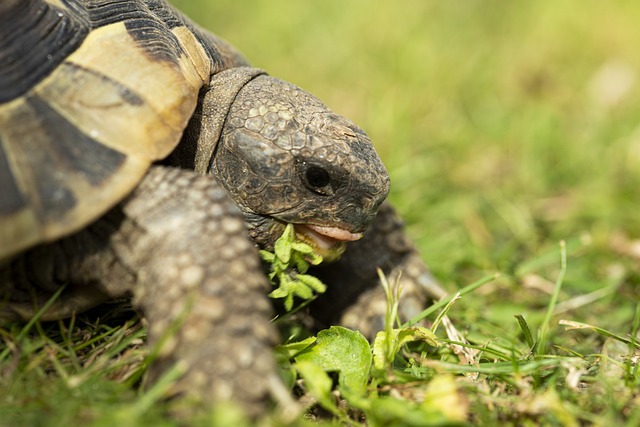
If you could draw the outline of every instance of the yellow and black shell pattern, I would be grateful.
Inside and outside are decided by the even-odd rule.
[[[153,162],[166,156],[174,149],[197,103],[199,90],[209,82],[211,74],[232,66],[235,59],[224,42],[198,29],[163,0],[0,0],[0,261],[35,244],[53,240],[82,228],[116,204],[134,188]]]

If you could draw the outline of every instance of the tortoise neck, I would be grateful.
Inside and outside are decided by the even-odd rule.
[[[164,163],[174,166],[193,170],[202,175],[209,173],[212,160],[222,133],[229,109],[239,91],[249,82],[258,76],[266,74],[263,70],[249,67],[237,67],[225,70],[212,76],[210,83],[201,90],[197,107],[184,133],[181,141],[174,152],[168,157]]]

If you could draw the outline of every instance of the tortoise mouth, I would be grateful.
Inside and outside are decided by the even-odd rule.
[[[294,228],[298,239],[310,244],[314,248],[314,252],[323,257],[323,261],[328,262],[336,261],[345,251],[347,242],[359,240],[362,237],[362,233],[352,233],[343,229],[335,227],[320,226],[309,224],[294,224]]]
[[[352,233],[346,230],[336,227],[320,226],[309,224],[294,224],[294,228],[298,234],[302,234],[314,241],[317,245],[319,247],[327,249],[341,242],[355,241],[362,238],[362,233]]]

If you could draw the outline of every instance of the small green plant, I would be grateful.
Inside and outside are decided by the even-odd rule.
[[[381,284],[385,292],[387,303],[387,309],[385,315],[385,329],[378,332],[372,345],[373,359],[373,364],[378,373],[383,377],[382,372],[386,369],[391,369],[394,361],[403,346],[409,342],[416,341],[422,341],[433,347],[437,347],[438,345],[436,336],[432,331],[424,327],[414,325],[397,328],[395,326],[399,321],[398,310],[402,288],[397,284],[391,287],[384,274],[379,268],[378,273]]]
[[[310,266],[320,264],[324,258],[314,252],[312,246],[296,239],[292,223],[288,224],[280,238],[274,243],[274,252],[260,250],[261,258],[271,265],[271,271],[268,277],[270,282],[277,288],[268,295],[274,299],[284,298],[284,306],[287,311],[293,310],[294,297],[298,297],[306,301],[311,300],[318,294],[324,293],[327,286],[314,276],[306,274]]]
[[[435,351],[439,346],[439,340],[430,329],[417,325],[402,326],[396,327],[401,290],[397,284],[392,289],[383,273],[378,272],[387,297],[387,311],[385,317],[385,330],[378,333],[372,345],[360,332],[335,325],[303,341],[279,346],[278,352],[282,359],[290,361],[288,366],[302,382],[302,387],[308,398],[302,400],[309,405],[317,404],[330,413],[337,420],[345,425],[398,426],[462,425],[467,415],[467,406],[459,397],[459,388],[453,375],[439,375],[427,384],[422,376],[412,376],[412,370],[420,368],[406,344],[413,343],[424,351]],[[411,360],[406,360],[406,355],[411,355]]]

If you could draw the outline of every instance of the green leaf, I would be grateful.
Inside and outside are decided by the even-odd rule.
[[[320,280],[313,276],[304,274],[300,274],[296,276],[296,279],[314,291],[318,293],[324,293],[326,290],[326,285],[321,282]]]
[[[271,252],[264,250],[260,250],[259,253],[262,259],[267,262],[269,263],[273,263],[275,260],[275,254]]]
[[[279,272],[276,276],[278,280],[279,284],[279,287],[283,289],[291,289],[291,284],[292,280],[287,272]]]
[[[276,346],[276,352],[281,355],[286,357],[286,359],[290,359],[295,357],[298,354],[312,345],[317,341],[316,337],[312,336],[304,340],[291,343],[284,344]]]
[[[368,342],[360,332],[337,326],[318,332],[316,344],[295,357],[296,363],[310,362],[328,372],[338,372],[339,385],[355,393],[364,393],[369,376],[372,359],[371,349]]]
[[[281,287],[274,290],[270,293],[268,295],[269,297],[274,298],[282,298],[286,297],[290,294],[287,289],[283,288],[285,287]]]
[[[286,312],[287,311],[291,311],[293,307],[294,298],[292,293],[290,293],[286,295],[284,304]]]
[[[285,298],[284,306],[287,311],[292,311],[295,296],[305,300],[310,300],[314,298],[314,293],[322,293],[326,291],[326,287],[320,280],[305,274],[310,266],[309,260],[321,262],[322,257],[315,255],[311,246],[304,242],[295,240],[294,225],[288,224],[280,238],[274,243],[274,254],[267,251],[260,251],[261,257],[271,264],[271,271],[268,276],[271,283],[278,288],[268,295],[273,298]]]
[[[314,252],[313,252],[309,254],[308,253],[307,260],[311,265],[318,265],[323,261],[323,257],[320,255]]]
[[[426,408],[411,401],[403,399],[398,399],[386,396],[383,396],[372,401],[371,405],[366,412],[367,420],[371,425],[378,426],[407,427],[425,427],[467,425],[462,423],[453,423],[438,412],[430,410],[432,408]]]
[[[296,280],[292,282],[292,289],[294,294],[299,297],[305,300],[308,300],[313,298],[313,293],[312,289],[307,286],[303,283],[297,280]]]
[[[398,345],[400,347],[409,342],[416,341],[420,341],[425,342],[429,345],[434,347],[438,347],[437,339],[436,335],[429,329],[424,327],[418,326],[414,326],[408,328],[400,329],[397,335]]]
[[[333,383],[330,377],[323,368],[312,361],[306,361],[302,360],[294,365],[295,370],[304,378],[306,388],[320,403],[324,408],[335,414],[340,413],[334,402],[331,396],[332,385]]]
[[[373,364],[376,370],[384,370],[386,367],[391,365],[396,356],[399,349],[397,345],[397,336],[398,330],[394,329],[391,334],[386,333],[386,331],[382,331],[378,332],[374,340],[373,346]]]
[[[291,239],[287,237],[287,231],[275,242],[274,247],[275,256],[284,263],[286,264],[290,261],[292,248],[291,245]]]
[[[312,246],[306,243],[299,241],[296,241],[292,242],[292,249],[303,254],[312,254],[313,250]]]
[[[304,257],[297,255],[294,260],[295,268],[297,272],[301,274],[305,274],[308,270],[310,266],[310,265]]]
[[[467,418],[468,405],[463,397],[461,398],[460,392],[454,376],[449,374],[441,374],[434,377],[429,383],[425,393],[421,406],[425,413],[430,416],[430,419],[438,419],[443,417],[445,422],[450,423],[464,423]]]
[[[402,347],[409,342],[418,341],[422,341],[434,347],[438,346],[436,335],[430,329],[419,326],[399,329],[392,329],[390,333],[383,331],[378,332],[374,340],[373,347],[373,363],[376,370],[384,370],[386,366],[391,364]]]
[[[436,376],[428,385],[424,393],[423,401],[419,403],[410,399],[401,399],[383,396],[371,400],[370,404],[363,408],[369,425],[384,426],[420,427],[441,426],[467,426],[468,406],[465,400],[461,398],[454,377],[445,374]]]

